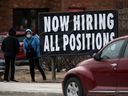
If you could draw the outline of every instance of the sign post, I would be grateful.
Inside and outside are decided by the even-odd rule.
[[[52,56],[52,61],[51,59],[52,63],[51,61],[52,65],[52,80],[56,80],[56,69],[55,60],[55,56]]]

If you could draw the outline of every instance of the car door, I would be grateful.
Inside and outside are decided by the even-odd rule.
[[[127,90],[128,92],[128,39],[125,43],[123,50],[124,49],[123,51],[122,49],[122,55],[118,64],[117,73],[117,75],[118,79],[117,77],[118,85],[118,90],[121,90],[119,89],[123,90]]]
[[[119,40],[121,41],[115,41],[110,44],[103,49],[100,53],[101,54],[100,56],[101,60],[96,62],[98,63],[96,64],[97,66],[95,69],[95,71],[93,71],[93,75],[94,74],[97,85],[98,86],[111,87],[116,88],[117,86],[117,65],[119,62],[119,60],[120,52],[124,43],[124,40]]]

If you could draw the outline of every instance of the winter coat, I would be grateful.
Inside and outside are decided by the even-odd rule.
[[[10,35],[3,40],[1,48],[4,53],[5,56],[16,57],[16,54],[18,54],[20,45],[19,46],[19,41],[18,40],[15,36],[16,33],[14,29],[10,29],[9,34]]]
[[[33,50],[37,53],[37,57],[40,57],[40,43],[38,38],[33,36],[32,37],[32,32],[31,34],[31,38],[29,39],[25,37],[25,39],[23,41],[23,47],[25,55],[28,49],[29,49],[28,44],[29,43],[31,43],[31,46],[35,49]]]

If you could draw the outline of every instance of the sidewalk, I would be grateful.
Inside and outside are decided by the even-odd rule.
[[[9,82],[0,82],[0,87],[1,85],[0,90],[0,96],[63,96],[62,94],[62,90],[61,83],[21,83],[17,82],[19,83]]]
[[[29,66],[16,66],[15,79],[19,81],[20,82],[5,82],[1,81],[0,84],[0,96],[63,96],[62,93],[62,88],[61,83],[64,77],[65,72],[61,71],[63,72],[56,72],[56,80],[52,80],[52,72],[46,71],[45,71],[47,79],[48,80],[43,80],[43,79],[39,71],[37,70],[35,70],[35,77],[36,81],[35,83],[31,82],[30,72],[29,70]]]

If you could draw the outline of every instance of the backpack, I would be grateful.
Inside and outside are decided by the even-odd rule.
[[[31,59],[35,57],[37,56],[35,55],[37,55],[35,50],[34,49],[31,44],[33,40],[33,38],[29,43],[27,39],[26,41],[28,45],[28,48],[26,52],[26,58]]]

